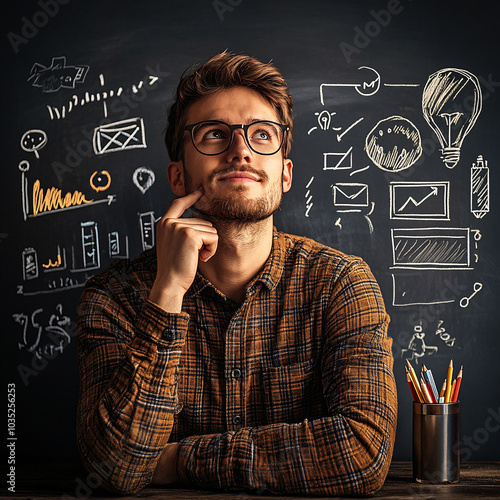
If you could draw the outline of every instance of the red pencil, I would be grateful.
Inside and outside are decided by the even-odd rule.
[[[463,366],[462,366],[457,376],[456,381],[455,387],[453,393],[452,402],[457,402],[458,400],[458,396],[462,379],[462,372]]]
[[[409,385],[411,393],[412,393],[413,400],[416,402],[419,402],[419,399],[416,393],[412,383],[410,375],[408,371],[405,366],[408,385]]]

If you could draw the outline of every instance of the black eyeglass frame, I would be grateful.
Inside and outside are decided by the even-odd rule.
[[[261,120],[253,122],[249,124],[235,124],[231,125],[219,120],[205,120],[192,124],[186,125],[184,130],[189,132],[193,146],[201,154],[208,156],[215,156],[226,152],[231,146],[234,139],[234,131],[241,128],[244,132],[244,137],[247,144],[251,150],[260,155],[270,156],[276,154],[282,147],[285,141],[286,134],[291,128],[287,125],[282,124],[269,120]],[[229,143],[225,149],[218,153],[203,153],[196,145],[193,133],[194,128],[203,123],[217,123],[225,125],[230,129],[231,135]],[[262,153],[254,149],[250,143],[247,133],[249,128],[260,123],[271,123],[277,126],[282,130],[283,134],[280,145],[277,150],[271,153]]]

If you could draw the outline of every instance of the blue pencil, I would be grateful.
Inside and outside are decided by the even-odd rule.
[[[431,370],[426,368],[424,364],[423,369],[423,374],[425,379],[429,384],[431,388],[434,395],[436,401],[439,401],[439,393],[436,386]]]

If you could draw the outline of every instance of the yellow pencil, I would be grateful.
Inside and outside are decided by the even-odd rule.
[[[408,360],[407,359],[407,364],[409,372],[414,388],[419,400],[419,402],[424,403],[425,399],[417,379],[416,374]]]
[[[449,364],[447,377],[446,384],[445,400],[444,401],[445,403],[449,403],[451,399],[452,382],[453,374],[453,360],[451,359]]]

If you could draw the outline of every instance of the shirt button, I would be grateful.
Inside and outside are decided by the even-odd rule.
[[[164,340],[169,340],[167,341],[175,340],[176,336],[175,330],[170,327],[167,327],[163,332],[162,336]]]
[[[241,377],[242,373],[240,369],[236,368],[232,370],[231,374],[232,378],[237,379]]]
[[[242,419],[241,415],[238,414],[233,416],[232,421],[233,424],[237,425],[241,424],[242,420]]]

